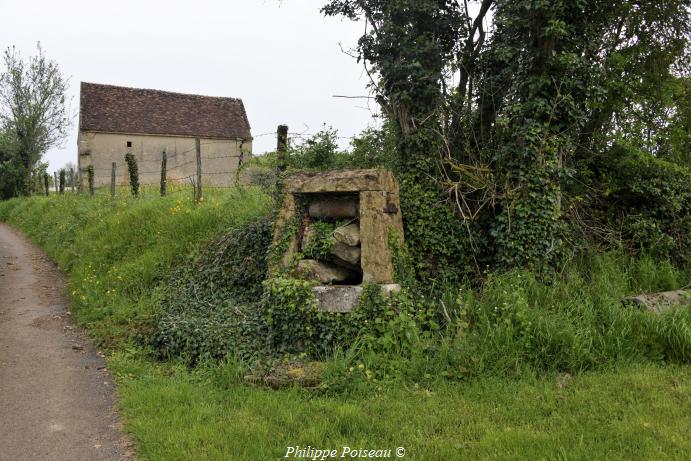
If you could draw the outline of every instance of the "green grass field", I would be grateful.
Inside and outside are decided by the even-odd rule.
[[[560,303],[576,313],[587,302],[585,313],[554,318],[575,322],[573,328],[590,328],[594,321],[588,312],[610,312],[614,321],[624,318],[624,324],[603,325],[598,333],[563,330],[564,342],[586,351],[571,360],[569,368],[589,370],[567,376],[544,366],[536,373],[524,368],[510,375],[487,363],[476,376],[454,381],[435,376],[422,380],[415,376],[380,382],[359,381],[316,391],[295,388],[272,390],[243,384],[243,369],[235,364],[206,364],[191,370],[180,364],[156,362],[136,339],[150,330],[159,306],[160,288],[173,265],[186,263],[210,238],[257,215],[270,213],[270,199],[259,190],[243,190],[205,191],[205,201],[194,207],[187,192],[159,198],[153,192],[137,199],[121,194],[113,201],[107,195],[34,197],[0,202],[0,218],[24,231],[50,254],[68,274],[75,317],[108,353],[108,362],[118,384],[119,405],[128,431],[136,441],[141,460],[257,460],[282,458],[289,446],[309,446],[319,449],[388,449],[405,448],[405,459],[688,459],[691,450],[691,371],[684,348],[688,327],[683,318],[678,329],[667,329],[671,349],[678,345],[679,360],[653,359],[639,353],[643,346],[627,348],[625,343],[638,332],[606,333],[621,326],[644,325],[638,312],[619,317],[614,312],[616,298],[630,290],[677,288],[688,274],[644,259],[629,265],[625,274],[613,265],[594,270],[589,280],[573,277],[548,289],[528,282],[522,296],[504,298],[530,304]],[[487,361],[526,361],[519,357],[503,357],[498,335],[482,343],[488,353],[478,356]],[[506,293],[513,282],[494,287],[497,293]],[[435,358],[421,357],[413,366],[424,369],[420,362]],[[542,348],[524,352],[537,357]]]

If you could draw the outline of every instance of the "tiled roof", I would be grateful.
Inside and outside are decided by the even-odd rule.
[[[243,103],[240,99],[175,93],[156,90],[130,88],[82,82],[80,98],[80,130],[140,134],[175,135],[201,137],[251,139],[250,129]]]

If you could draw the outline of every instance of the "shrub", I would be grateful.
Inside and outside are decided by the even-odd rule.
[[[27,170],[21,163],[13,159],[3,161],[0,155],[0,200],[3,200],[27,194]]]
[[[310,225],[314,233],[314,237],[304,247],[302,251],[305,257],[313,259],[322,259],[329,255],[335,241],[333,235],[335,228],[335,224],[323,221],[315,221]]]
[[[127,153],[125,156],[125,160],[127,164],[128,171],[130,179],[130,185],[131,191],[133,196],[138,196],[139,190],[139,176],[138,167],[136,159],[132,153]]]
[[[605,199],[601,210],[609,221],[609,225],[621,231],[624,240],[632,251],[644,250],[659,259],[669,258],[678,264],[683,265],[691,262],[691,190],[691,172],[688,168],[658,159],[629,146],[617,144],[611,150],[601,170],[602,180],[606,187],[603,195]]]
[[[263,339],[266,335],[264,318],[258,307],[258,301],[262,294],[262,282],[266,276],[267,264],[267,251],[272,235],[272,220],[264,217],[249,222],[233,229],[208,243],[195,258],[177,269],[163,290],[162,310],[151,343],[163,358],[178,357],[191,364],[204,359],[220,359],[229,354],[247,359],[263,348]]]

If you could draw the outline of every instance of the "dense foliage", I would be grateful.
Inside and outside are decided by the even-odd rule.
[[[163,357],[183,357],[192,364],[201,359],[221,359],[230,353],[248,359],[262,349],[262,330],[266,330],[258,304],[262,294],[262,283],[266,276],[267,264],[267,249],[270,243],[273,229],[271,219],[260,218],[225,233],[202,249],[197,257],[176,269],[163,293],[162,311],[152,343]]]
[[[688,0],[645,2],[494,0],[463,2],[451,0],[330,0],[323,8],[324,14],[362,20],[368,25],[355,50],[364,64],[395,142],[391,165],[401,181],[407,237],[413,242],[412,251],[426,247],[416,258],[423,279],[440,267],[460,276],[487,264],[504,270],[522,266],[548,275],[561,258],[575,250],[573,231],[578,224],[569,208],[576,201],[597,205],[602,224],[609,226],[618,220],[614,196],[603,193],[609,188],[592,180],[609,181],[599,174],[615,143],[624,142],[651,157],[664,158],[688,167],[689,114],[688,107],[690,8]],[[650,240],[629,239],[630,249],[649,249]],[[435,226],[450,234],[444,245],[434,241]],[[689,248],[682,233],[670,235],[677,248]],[[630,159],[646,169],[644,158],[633,154]],[[588,238],[596,241],[604,232],[594,232]],[[635,216],[643,211],[634,207],[626,212]],[[688,178],[688,170],[678,172]]]
[[[63,76],[57,63],[47,58],[38,42],[36,55],[24,60],[14,47],[5,50],[3,57],[3,68],[0,72],[0,135],[3,139],[0,143],[0,167],[3,171],[0,175],[0,199],[27,194],[33,191],[39,183],[36,179],[42,176],[34,173],[41,157],[49,148],[58,144],[65,138],[71,125],[72,117],[66,103],[66,95],[68,88],[68,79]],[[2,152],[9,141],[12,145],[12,156]]]
[[[18,159],[16,144],[12,140],[10,133],[0,131],[0,201],[23,194],[26,190],[27,186],[27,173],[26,169]]]
[[[125,156],[125,160],[127,165],[128,173],[130,181],[130,187],[132,195],[136,197],[139,193],[139,176],[138,165],[136,159],[132,153],[127,153]]]
[[[596,195],[583,194],[576,197],[570,211],[580,233],[590,239],[589,243],[606,242],[609,247],[622,244],[627,248],[641,250],[658,258],[671,260],[680,266],[691,264],[691,173],[688,168],[656,158],[631,146],[616,144],[610,150],[598,169],[597,175],[589,186],[598,191]],[[592,235],[600,235],[599,239],[593,239]],[[601,234],[606,229],[610,234]]]

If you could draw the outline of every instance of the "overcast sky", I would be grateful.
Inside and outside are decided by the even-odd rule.
[[[339,130],[341,136],[352,136],[374,123],[364,100],[335,98],[331,95],[366,95],[367,77],[355,60],[341,52],[339,44],[352,49],[363,30],[363,25],[322,16],[319,12],[323,0],[187,0],[119,0],[110,2],[79,0],[0,0],[0,11],[3,18],[0,46],[2,50],[14,44],[24,57],[35,54],[35,44],[39,40],[47,56],[56,61],[70,80],[73,113],[78,113],[79,82],[83,81],[206,95],[243,98],[254,137],[254,153],[259,154],[275,148],[275,136],[262,134],[275,131],[277,124],[288,123],[291,132],[316,132],[326,123]],[[63,147],[50,150],[45,157],[49,162],[51,171],[70,161],[76,162],[77,117],[74,126]]]

